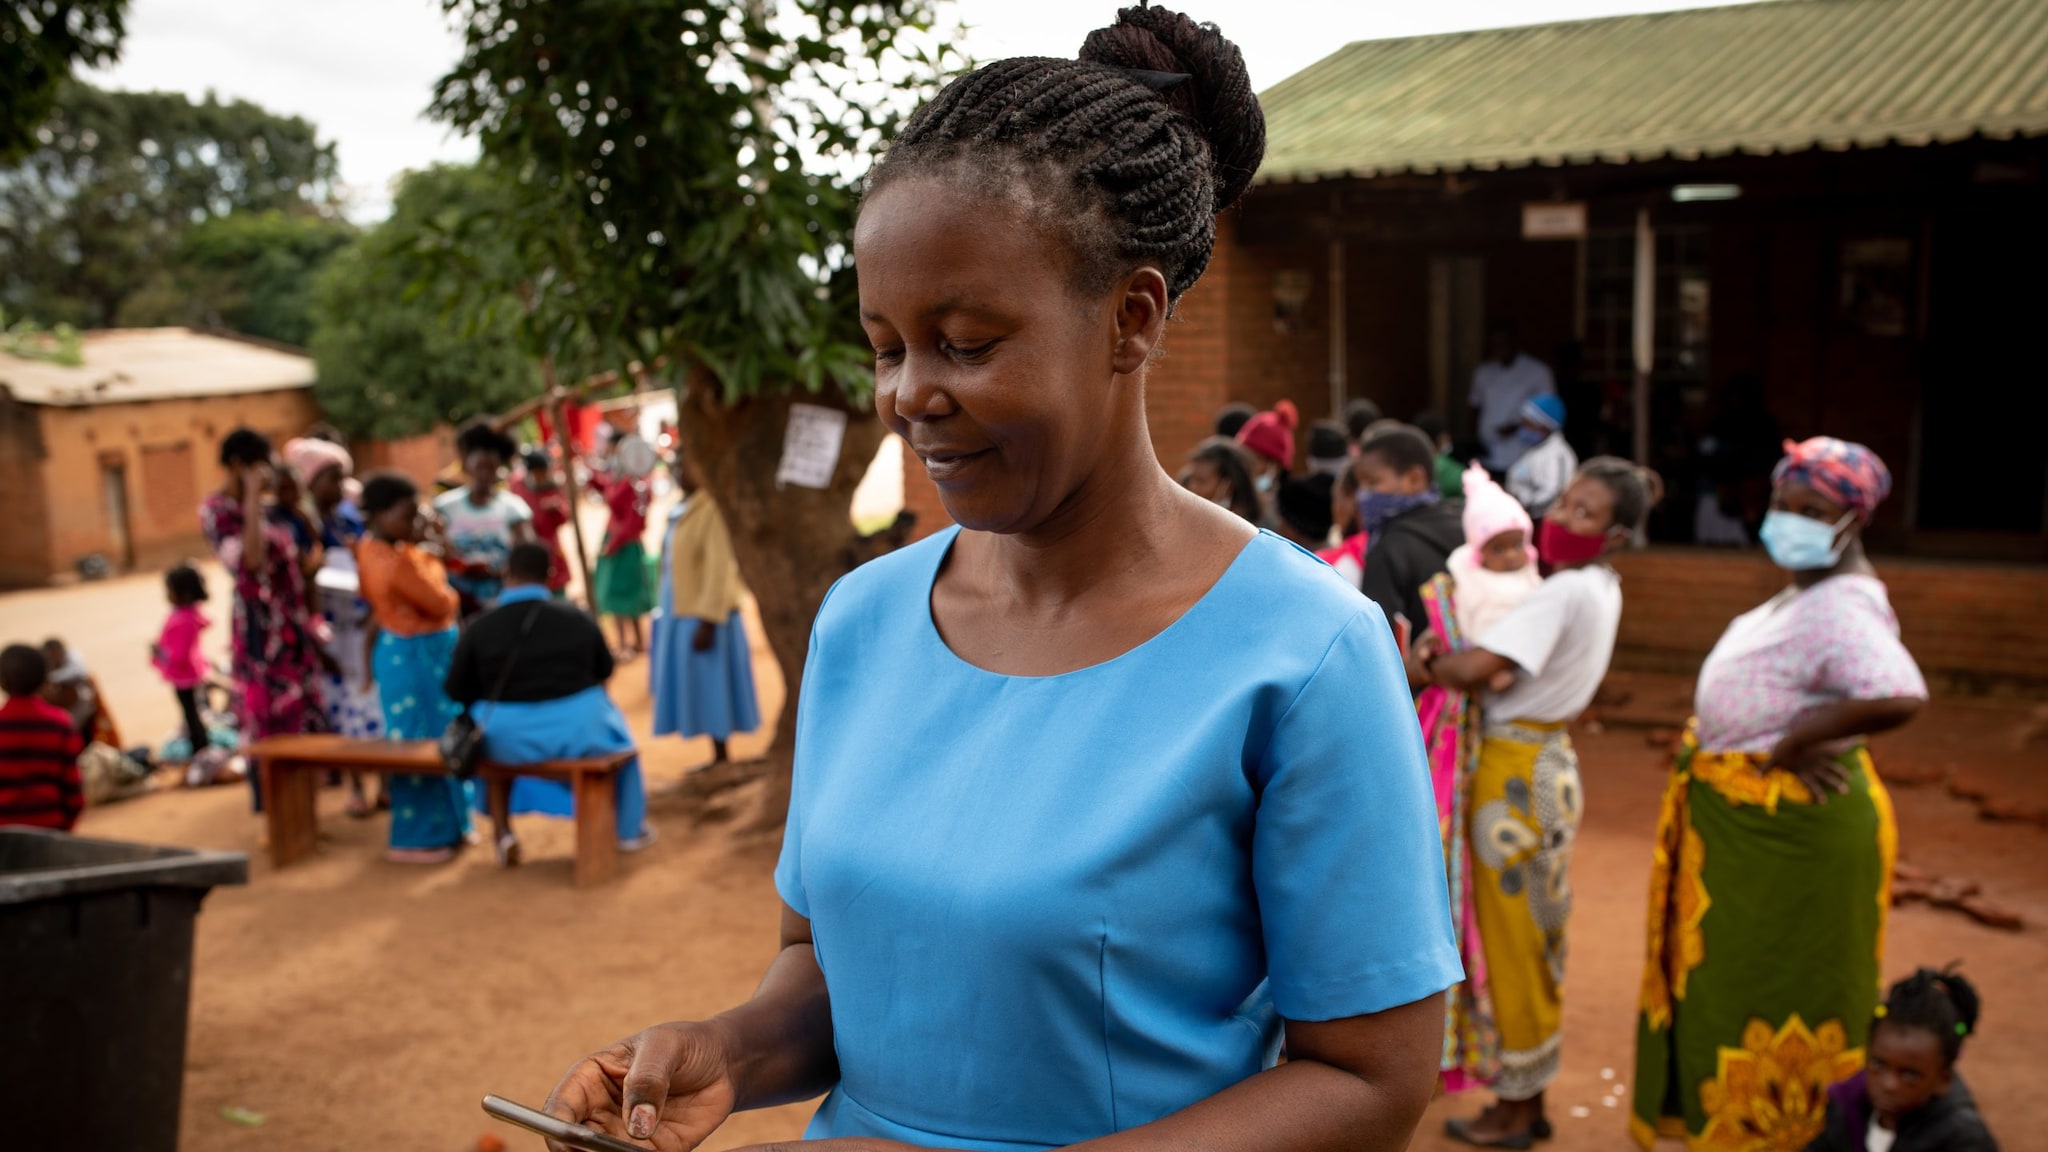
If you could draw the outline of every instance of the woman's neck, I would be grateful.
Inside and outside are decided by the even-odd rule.
[[[1153,568],[1167,553],[1185,503],[1194,500],[1159,465],[1141,416],[1125,438],[1129,443],[1086,479],[1043,524],[1022,533],[988,535],[985,554],[988,576],[1012,598],[1027,605],[1068,601],[1092,588],[1136,570]]]

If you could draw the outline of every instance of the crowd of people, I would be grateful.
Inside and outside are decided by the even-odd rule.
[[[168,613],[149,659],[177,701],[182,731],[161,748],[123,752],[103,695],[62,641],[6,649],[8,712],[0,721],[0,744],[20,743],[23,772],[0,772],[0,821],[71,828],[92,794],[97,749],[145,780],[149,761],[190,764],[189,783],[234,779],[234,751],[273,736],[327,732],[354,739],[436,740],[463,714],[481,729],[483,758],[509,766],[632,750],[634,741],[605,688],[617,662],[642,655],[643,617],[654,610],[651,679],[658,735],[709,736],[721,761],[731,737],[761,724],[739,603],[745,592],[723,522],[692,462],[679,452],[672,463],[679,499],[658,567],[642,545],[657,450],[636,434],[607,435],[589,474],[611,512],[595,597],[598,609],[620,620],[618,650],[607,643],[594,617],[566,601],[571,572],[559,535],[574,514],[550,452],[519,449],[504,431],[479,420],[459,432],[454,481],[431,497],[400,472],[355,476],[353,458],[337,437],[319,432],[278,445],[251,429],[233,429],[219,445],[223,483],[199,508],[199,528],[229,580],[229,661],[217,669],[204,654],[212,597],[198,565],[181,562],[164,574]],[[389,859],[403,863],[444,863],[472,838],[472,813],[489,815],[498,860],[513,866],[521,855],[511,815],[573,815],[567,788],[539,777],[492,789],[449,775],[389,775],[373,795],[360,775],[349,775],[348,813],[363,818],[390,811]],[[635,763],[618,776],[619,844],[630,852],[649,842],[644,783]],[[260,778],[246,772],[255,810],[263,808]]]
[[[1312,551],[1380,607],[1398,638],[1424,739],[1464,977],[1447,995],[1441,1075],[1447,1091],[1490,1086],[1497,1100],[1475,1118],[1450,1122],[1449,1134],[1474,1146],[1524,1148],[1552,1133],[1543,1097],[1562,1060],[1562,992],[1572,895],[1569,864],[1584,797],[1567,726],[1592,703],[1613,654],[1624,598],[1609,556],[1638,542],[1662,486],[1648,470],[1611,457],[1579,463],[1561,434],[1565,415],[1539,362],[1514,351],[1505,326],[1472,391],[1481,460],[1457,461],[1440,415],[1391,423],[1363,400],[1314,431],[1330,437],[1295,476],[1291,404],[1260,413],[1236,403],[1217,413],[1216,434],[1190,452],[1179,479],[1191,491]],[[1860,540],[1892,483],[1883,462],[1863,446],[1820,436],[1784,447],[1756,533],[1790,582],[1773,600],[1734,621],[1700,670],[1695,724],[1686,732],[1660,816],[1652,877],[1632,1131],[1647,1148],[1662,1135],[1706,1142],[1763,1126],[1757,1147],[1796,1147],[1817,1134],[1823,1099],[1866,1120],[1884,1113],[1868,1083],[1881,1074],[1874,1021],[1887,1019],[1877,997],[1896,831],[1865,741],[1913,719],[1928,693]],[[1928,1057],[1915,1082],[1945,1078],[1975,1013],[1974,991],[1959,974],[1922,972],[1909,994],[1942,1004],[1959,1042]],[[1970,1147],[1967,1091],[1957,1088],[1941,1111],[1955,1144],[1890,1143],[1896,1124],[1872,1128],[1868,1147]],[[1723,1066],[1730,1050],[1776,1061],[1786,1082],[1733,1088]],[[1756,1091],[1804,1093],[1808,1111],[1760,1113]],[[1333,483],[1322,459],[1348,431],[1349,455]],[[1869,1053],[1873,1071],[1845,1082]]]

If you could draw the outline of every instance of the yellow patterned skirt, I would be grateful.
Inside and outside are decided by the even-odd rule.
[[[1631,1132],[1646,1150],[1660,1137],[1684,1140],[1687,1149],[1800,1152],[1821,1132],[1827,1087],[1861,1069],[1870,1021],[1880,994],[1881,960],[1897,841],[1891,802],[1863,747],[1844,754],[1851,790],[1820,803],[1793,774],[1762,768],[1762,756],[1700,751],[1690,731],[1678,755],[1660,812],[1648,913],[1648,947],[1641,992]]]
[[[1517,722],[1486,727],[1471,785],[1468,832],[1472,901],[1486,964],[1499,1047],[1499,1066],[1492,1087],[1505,1100],[1526,1100],[1544,1091],[1557,1072],[1560,1056],[1562,1001],[1567,925],[1573,901],[1569,873],[1571,850],[1584,812],[1577,758],[1563,725]]]

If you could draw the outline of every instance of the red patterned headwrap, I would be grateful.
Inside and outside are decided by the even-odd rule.
[[[1823,436],[1801,442],[1785,441],[1785,456],[1775,468],[1772,479],[1775,486],[1791,482],[1803,484],[1855,514],[1859,521],[1867,523],[1891,490],[1892,478],[1888,468],[1876,454],[1863,445]]]

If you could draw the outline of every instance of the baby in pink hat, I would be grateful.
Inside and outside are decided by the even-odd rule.
[[[1463,527],[1466,542],[1450,554],[1446,567],[1455,582],[1455,610],[1457,623],[1466,644],[1481,644],[1487,631],[1538,589],[1543,581],[1536,563],[1531,518],[1520,502],[1498,485],[1481,465],[1475,463],[1465,472]]]

